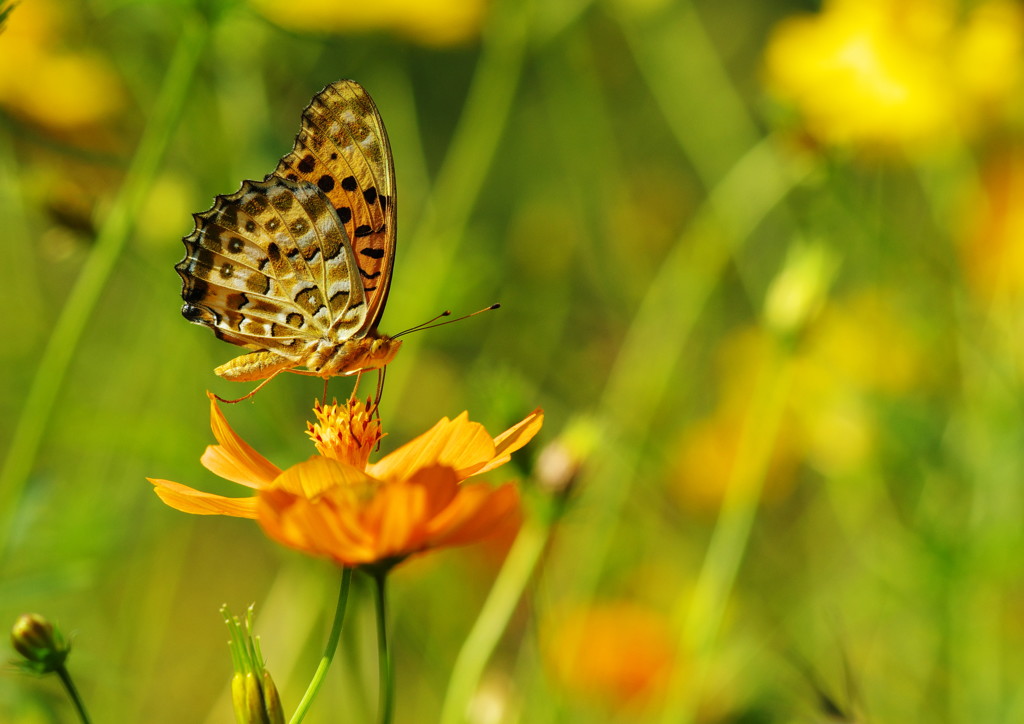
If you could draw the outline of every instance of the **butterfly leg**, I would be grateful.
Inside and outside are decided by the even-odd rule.
[[[380,412],[379,407],[383,394],[384,382],[386,370],[386,366],[377,368],[378,375],[377,386],[373,409],[373,416],[380,422]],[[375,451],[379,453],[382,440],[378,439]]]
[[[353,387],[350,395],[350,399],[354,399],[357,397],[359,385],[364,371],[360,370],[355,373],[355,383]]]
[[[265,379],[255,388],[247,394],[239,398],[231,400],[223,398],[218,395],[214,394],[217,400],[229,404],[237,403],[243,401],[252,397],[275,377],[282,372],[286,371],[288,368],[281,368],[276,370]]]
[[[382,398],[387,367],[385,366],[378,368],[378,378],[374,404],[375,410],[378,408]]]

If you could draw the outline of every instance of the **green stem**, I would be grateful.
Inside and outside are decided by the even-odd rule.
[[[372,573],[375,584],[374,593],[377,623],[378,643],[379,678],[379,716],[378,720],[380,724],[390,724],[393,718],[394,700],[394,670],[387,628],[386,583],[387,572],[377,571]]]
[[[336,607],[335,616],[324,653],[308,687],[294,714],[288,724],[298,724],[304,718],[324,681],[338,646],[344,620],[352,575],[352,569],[344,568]]]
[[[793,367],[788,346],[780,341],[762,367],[741,438],[725,496],[692,597],[680,597],[680,607],[686,611],[680,643],[681,656],[692,656],[692,667],[677,667],[663,711],[662,723],[689,723],[697,720],[697,710],[732,591],[745,554],[761,498],[761,494],[793,380]]]
[[[387,571],[377,570],[372,572],[374,583],[374,604],[377,610],[377,654],[378,670],[380,674],[380,689],[378,721],[382,724],[391,724],[391,720],[394,716],[394,664],[391,660],[391,645],[387,635]]]
[[[61,665],[56,671],[69,697],[73,702],[83,724],[90,724],[90,719],[80,696],[66,667]]]
[[[525,524],[516,539],[502,567],[487,599],[456,660],[442,709],[440,724],[456,724],[463,720],[470,699],[490,658],[539,562],[550,536],[551,524],[532,521]]]
[[[466,230],[496,156],[503,134],[513,114],[512,108],[524,65],[535,3],[530,0],[498,0],[492,6],[471,85],[457,126],[430,195],[430,203],[412,236],[406,236],[402,250],[405,268],[418,270],[403,279],[403,294],[391,296],[388,319],[420,319],[424,309],[443,307],[441,294],[450,295],[450,280],[459,273],[459,262],[469,241]],[[392,366],[388,375],[389,394],[399,399],[412,381],[410,364]],[[412,335],[403,339],[406,360],[422,341],[423,335]]]
[[[142,206],[149,194],[184,107],[200,56],[209,33],[208,26],[197,16],[185,19],[178,43],[153,110],[111,210],[98,233],[95,244],[65,302],[37,366],[27,394],[27,399],[14,430],[7,456],[0,471],[0,544],[0,560],[6,552],[14,528],[12,524],[21,495],[36,458],[42,439],[73,356],[86,325],[136,224]]]

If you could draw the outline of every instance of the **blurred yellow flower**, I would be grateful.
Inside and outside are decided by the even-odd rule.
[[[768,502],[784,497],[792,488],[794,475],[801,461],[826,474],[840,475],[857,469],[869,460],[877,445],[877,422],[874,407],[878,396],[898,397],[927,382],[921,346],[892,294],[873,289],[830,304],[808,329],[799,350],[788,363],[794,365],[793,384],[769,465],[762,496]],[[672,492],[684,509],[716,510],[723,500],[735,464],[738,444],[748,415],[753,383],[773,341],[767,331],[745,327],[724,342],[717,377],[718,403],[708,415],[691,423],[683,432],[673,453]]]
[[[541,628],[541,648],[543,659],[557,682],[573,696],[615,710],[624,708],[635,709],[656,702],[664,692],[674,661],[673,631],[666,615],[638,603],[627,601],[604,601],[567,611]]]
[[[776,26],[765,51],[767,85],[781,99],[799,110],[810,134],[825,144],[884,150],[923,151],[939,143],[967,139],[1001,113],[1020,87],[1024,9],[1013,0],[983,0],[964,11],[948,0],[827,0],[821,13],[790,18]]]
[[[448,46],[466,42],[479,34],[486,10],[486,0],[378,0],[366,3],[340,3],[335,0],[305,0],[283,3],[276,0],[250,0],[250,4],[265,17],[284,28],[301,32],[332,33],[364,32],[378,30],[391,31],[421,44],[433,46]]]
[[[676,448],[672,492],[682,507],[688,510],[713,512],[718,510],[725,496],[736,465],[738,448],[746,418],[746,409],[738,406],[722,406],[710,416],[699,420],[688,426],[679,440]],[[791,491],[798,460],[791,420],[786,420],[775,442],[761,496],[763,500],[770,502],[783,498]]]
[[[508,517],[518,515],[519,495],[514,485],[462,484],[467,478],[493,469],[509,461],[511,453],[525,445],[541,427],[543,417],[539,410],[492,440],[482,426],[469,420],[465,412],[454,420],[444,418],[428,431],[373,464],[368,462],[369,455],[383,435],[380,424],[365,404],[352,398],[345,404],[314,408],[318,421],[308,431],[320,454],[282,471],[259,454],[233,432],[211,396],[211,427],[219,444],[208,447],[202,458],[203,465],[219,476],[257,490],[255,497],[233,498],[205,493],[168,480],[150,479],[161,499],[172,508],[195,514],[216,514],[257,519],[269,537],[284,545],[349,566],[381,564],[389,566],[429,549],[467,544],[487,537]]]
[[[14,5],[0,38],[0,60],[6,67],[5,72],[0,73],[0,104],[15,116],[57,132],[65,132],[104,123],[121,111],[124,105],[124,94],[119,78],[110,63],[96,51],[86,48],[68,48],[68,28],[76,20],[68,12],[70,4],[47,0],[31,0]],[[11,72],[12,58],[17,68],[17,72]]]

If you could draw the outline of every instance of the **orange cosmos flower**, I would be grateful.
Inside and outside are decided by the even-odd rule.
[[[452,421],[445,417],[425,433],[373,464],[368,458],[384,433],[365,403],[351,398],[344,405],[315,406],[316,422],[307,429],[319,453],[283,471],[254,450],[231,429],[211,395],[211,428],[219,444],[208,447],[200,462],[221,477],[257,490],[256,497],[232,498],[206,493],[171,481],[150,479],[161,499],[172,508],[195,514],[216,514],[257,519],[267,535],[284,545],[349,566],[381,564],[391,565],[428,549],[472,543],[487,536],[499,523],[518,512],[519,494],[513,485],[462,484],[464,480],[502,465],[540,430],[544,415],[538,410],[494,439],[464,412]]]

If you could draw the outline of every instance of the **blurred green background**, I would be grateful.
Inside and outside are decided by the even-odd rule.
[[[236,495],[197,462],[211,438],[205,389],[234,398],[250,388],[216,379],[211,370],[240,351],[181,319],[177,263],[194,212],[268,172],[291,146],[303,107],[327,82],[353,77],[373,94],[391,136],[400,197],[398,255],[383,330],[394,334],[447,309],[465,313],[500,300],[501,311],[410,337],[390,370],[382,408],[386,450],[465,408],[495,434],[540,405],[548,414],[543,434],[507,468],[536,500],[533,465],[544,444],[564,437],[582,456],[571,505],[471,705],[468,722],[587,722],[1024,721],[1024,581],[1021,577],[1024,167],[1021,73],[1024,66],[1024,6],[1008,0],[677,1],[673,0],[383,0],[371,3],[237,1],[20,0],[0,34],[0,206],[5,332],[0,393],[0,622],[37,610],[75,634],[70,666],[98,722],[229,722],[230,663],[218,607],[257,604],[257,630],[289,712],[301,696],[323,644],[338,578],[331,566],[276,547],[247,521],[183,516],[157,501],[146,475]],[[496,543],[409,561],[392,576],[399,722],[436,721],[452,665],[510,542]],[[237,431],[279,466],[312,454],[302,433],[320,381],[283,374],[252,400],[224,410]],[[376,667],[368,592],[358,587],[340,655],[308,722],[373,720]],[[0,721],[72,722],[52,680],[0,676]]]

